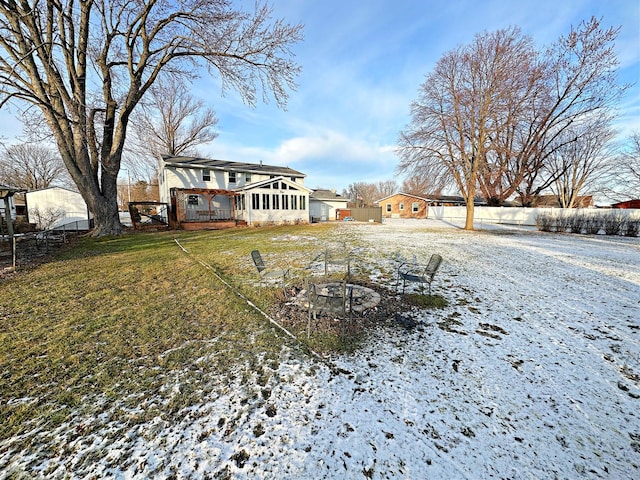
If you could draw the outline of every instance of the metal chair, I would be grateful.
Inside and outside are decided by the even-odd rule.
[[[346,281],[349,281],[351,274],[351,255],[349,251],[347,251],[345,246],[345,249],[341,251],[336,251],[327,249],[324,253],[324,275],[326,279],[330,273],[331,266],[337,266],[345,269]]]
[[[258,250],[254,250],[251,252],[251,256],[259,274],[261,285],[263,282],[267,283],[271,280],[281,280],[283,289],[285,285],[286,278],[289,273],[289,269],[271,269],[266,266]]]
[[[346,279],[340,282],[328,283],[318,283],[307,281],[308,320],[307,329],[307,336],[310,336],[312,318],[317,321],[317,314],[322,313],[334,315],[341,321],[341,332],[344,332],[345,322],[351,323],[353,310],[353,286],[348,284]]]
[[[351,276],[351,271],[352,255],[344,243],[340,249],[328,248],[316,256],[310,263],[308,268],[310,271],[317,262],[321,264],[324,271],[324,277],[328,278],[331,276],[338,276],[341,272],[337,272],[333,267],[338,267],[337,270],[339,271],[344,268],[344,274],[348,282]]]
[[[420,283],[424,290],[424,284],[427,284],[429,288],[429,295],[431,295],[431,283],[442,262],[442,257],[437,254],[433,254],[430,259],[427,266],[413,263],[402,263],[398,268],[397,274],[396,291],[397,292],[401,278],[402,280],[402,294],[405,294],[406,282]]]

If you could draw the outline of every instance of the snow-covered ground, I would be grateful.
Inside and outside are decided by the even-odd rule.
[[[254,384],[220,385],[219,394],[190,409],[179,423],[170,424],[158,419],[133,426],[126,435],[112,436],[108,429],[53,452],[48,463],[35,466],[55,478],[148,478],[319,479],[323,478],[498,479],[640,479],[640,239],[634,238],[545,234],[530,230],[505,227],[470,233],[436,221],[398,220],[379,225],[346,225],[340,229],[367,242],[362,255],[383,269],[391,268],[394,254],[426,260],[431,253],[440,253],[445,260],[434,283],[434,292],[447,298],[450,306],[441,310],[399,312],[413,328],[387,326],[375,331],[369,343],[355,354],[332,359],[335,368],[285,349],[278,367],[263,366],[262,380]],[[3,478],[22,470],[31,462],[28,451],[8,462]],[[92,452],[109,450],[107,457],[92,463]]]

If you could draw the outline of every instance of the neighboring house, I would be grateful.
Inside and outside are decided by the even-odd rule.
[[[375,202],[382,208],[382,216],[385,218],[428,218],[428,207],[430,203],[433,203],[433,199],[400,192],[383,198]]]
[[[348,199],[343,197],[335,192],[334,190],[316,189],[309,195],[309,214],[312,221],[340,220],[338,217],[338,211],[347,208]]]
[[[531,207],[538,208],[560,208],[560,203],[556,195],[540,195],[533,198],[531,203]],[[577,199],[576,204],[574,208],[591,208],[595,206],[593,196],[578,196]]]
[[[34,223],[40,229],[58,229],[65,228],[85,230],[90,229],[90,221],[92,217],[85,202],[80,193],[61,187],[50,187],[44,189],[33,191],[26,193],[26,202],[29,220],[30,223]]]
[[[632,199],[634,200],[630,200],[621,202],[614,204],[611,205],[612,208],[623,209],[640,209],[640,199]]]
[[[180,226],[186,223],[241,222],[252,225],[295,223],[309,223],[309,189],[304,186],[305,174],[286,167],[236,162],[195,157],[171,156],[163,156],[160,163],[159,176],[160,201],[171,204],[173,218]]]

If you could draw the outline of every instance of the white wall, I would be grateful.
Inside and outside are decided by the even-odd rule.
[[[255,188],[243,193],[245,196],[245,210],[236,210],[236,217],[240,220],[245,220],[250,225],[256,226],[270,224],[297,223],[309,223],[309,198],[307,189],[302,190],[280,190]],[[260,209],[252,209],[252,194],[259,194]],[[279,209],[273,209],[273,195],[279,196]],[[269,195],[269,209],[264,209],[263,200],[263,195]],[[283,209],[282,196],[285,195],[288,197],[288,209]],[[291,195],[296,195],[296,209],[292,209]],[[301,204],[300,197],[304,197],[305,209],[300,209]]]
[[[53,187],[45,189],[26,193],[26,197],[29,219],[31,223],[38,223],[38,215],[36,211],[40,212],[40,217],[44,219],[51,215],[56,217],[55,222],[47,228],[56,228],[69,223],[79,222],[77,228],[87,228],[89,216],[87,206],[82,197],[79,193],[59,187]],[[38,229],[46,226],[38,225]]]
[[[326,220],[336,220],[336,209],[347,209],[347,201],[334,201],[326,200],[310,199],[309,212],[310,217],[317,217]]]
[[[564,214],[567,215],[578,212],[599,215],[605,215],[611,212],[611,209],[597,209],[593,208],[585,209],[534,208],[500,207],[474,207],[474,223],[478,225],[486,223],[508,224],[534,226],[536,225],[536,217],[541,213],[552,213],[556,215]],[[447,206],[430,206],[428,217],[436,219],[452,221],[463,221],[466,217],[466,206],[457,207]],[[632,218],[640,218],[640,210],[628,209],[615,209],[613,211],[628,215]]]
[[[170,188],[181,188],[188,189],[193,188],[233,190],[247,185],[245,172],[236,172],[236,183],[228,183],[228,172],[216,170],[209,170],[210,176],[210,181],[203,181],[202,178],[203,169],[197,168],[185,168],[167,167],[162,170],[163,173],[159,179],[160,199],[161,202],[170,203]],[[274,174],[265,174],[251,173],[250,185],[251,184],[272,178]],[[296,178],[294,183],[304,186],[304,178]]]

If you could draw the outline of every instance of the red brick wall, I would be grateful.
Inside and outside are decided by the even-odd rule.
[[[426,218],[428,215],[428,207],[425,201],[413,197],[400,194],[397,194],[380,202],[379,204],[382,209],[382,214],[384,218],[398,217],[403,218]],[[418,209],[416,213],[411,210],[414,202],[418,203]],[[391,205],[391,211],[388,211],[388,205]],[[401,204],[404,208],[401,209]]]

